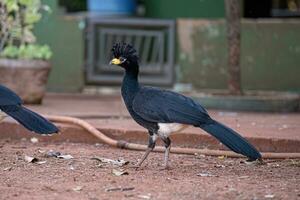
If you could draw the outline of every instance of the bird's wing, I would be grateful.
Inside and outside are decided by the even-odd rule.
[[[133,101],[133,109],[135,113],[144,119],[148,121],[160,123],[171,123],[175,122],[178,123],[195,125],[204,124],[208,122],[210,118],[205,109],[201,105],[190,98],[174,92],[168,91],[163,90],[150,87],[142,87],[141,89],[135,97]]]
[[[205,110],[201,105],[189,98],[179,94],[173,92],[156,89],[148,88],[144,88],[135,96],[133,103],[133,108],[134,112],[144,119],[152,122],[163,123],[170,123],[174,122],[178,123],[194,125],[203,129],[219,140],[221,142],[230,149],[237,153],[243,154],[248,157],[252,160],[255,160],[261,157],[260,153],[246,140],[235,131],[218,122],[211,119]]]
[[[0,106],[9,105],[13,105],[22,104],[22,101],[20,97],[12,91],[6,87],[2,85],[0,85]]]

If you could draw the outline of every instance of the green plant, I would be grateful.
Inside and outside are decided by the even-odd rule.
[[[41,18],[44,11],[50,12],[50,8],[48,6],[41,4],[41,0],[1,0],[0,3],[0,56],[9,58],[32,59],[42,59],[46,60],[50,59],[52,53],[50,49],[47,45],[40,45],[36,44],[36,38],[33,33],[33,29],[35,24],[40,21]]]
[[[42,59],[47,60],[51,58],[52,54],[51,50],[50,50],[49,46],[45,45],[35,45],[30,44],[26,45],[22,45],[18,47],[14,46],[8,46],[1,52],[1,56],[9,58],[29,59]]]

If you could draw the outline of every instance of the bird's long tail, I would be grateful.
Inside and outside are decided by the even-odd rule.
[[[1,110],[13,118],[29,130],[39,134],[48,134],[57,133],[59,130],[56,126],[40,115],[20,105],[21,106],[9,106],[1,107]]]
[[[209,124],[199,126],[203,129],[212,135],[230,149],[235,152],[243,155],[248,157],[249,159],[253,160],[260,159],[261,155],[257,149],[244,138],[239,134],[230,128],[229,128],[222,124],[214,120],[213,121],[213,122]]]

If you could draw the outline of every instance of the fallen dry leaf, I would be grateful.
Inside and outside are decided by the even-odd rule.
[[[218,175],[214,175],[208,172],[204,172],[206,173],[198,173],[197,176],[206,177],[215,177]]]
[[[112,192],[117,191],[121,191],[122,188],[120,187],[115,187],[113,188],[108,188],[104,190],[107,192]]]
[[[140,195],[136,196],[139,198],[146,199],[151,199],[151,195],[147,194],[149,195]]]
[[[262,165],[267,164],[265,162],[257,159],[257,160],[252,161],[244,160],[246,161],[242,161],[239,163],[243,163],[247,165],[256,165],[254,166],[258,165]]]
[[[7,167],[2,170],[4,171],[11,171],[12,167]]]
[[[223,154],[222,156],[218,156],[218,159],[225,159],[226,158]]]
[[[60,152],[51,150],[47,152],[47,156],[49,157],[53,157],[65,159],[67,160],[75,158],[74,157],[68,154],[66,155],[64,155]]]
[[[35,163],[40,164],[44,164],[48,161],[38,161]]]
[[[38,159],[37,158],[25,155],[24,160],[29,163],[34,163],[38,161]]]
[[[216,164],[214,167],[217,168],[225,168],[225,165]]]
[[[77,186],[73,188],[73,191],[78,192],[79,192],[84,188],[81,186]]]
[[[108,188],[104,191],[108,192],[121,191],[128,191],[136,189],[133,187],[124,187],[126,188],[119,187],[116,187],[112,188]]]
[[[205,156],[207,155],[195,153],[196,158],[199,159],[207,157]]]
[[[248,176],[241,176],[237,178],[241,179],[248,179],[250,177]]]
[[[94,157],[90,159],[95,160],[102,162],[103,163],[105,163],[115,165],[120,167],[128,164],[129,162],[130,161],[126,161],[122,159],[113,160],[111,159],[100,157]]]
[[[57,151],[55,151],[51,150],[47,152],[47,156],[50,157],[57,157],[61,155],[61,153]]]
[[[56,157],[59,158],[66,159],[67,160],[75,158],[74,157],[70,155],[60,155]]]
[[[43,154],[44,152],[45,154],[45,150],[38,149],[38,152]]]
[[[116,176],[128,175],[129,173],[127,171],[123,170],[114,169],[113,168],[112,173]]]
[[[272,194],[268,194],[263,197],[270,199],[271,199],[275,197],[276,196]]]

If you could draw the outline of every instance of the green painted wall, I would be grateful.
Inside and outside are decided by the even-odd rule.
[[[223,18],[225,14],[224,5],[224,0],[185,0],[187,1],[181,0],[145,0],[146,13],[146,17],[161,18],[218,18]]]
[[[61,92],[59,91],[68,92],[73,92],[80,91],[83,86],[83,58],[84,54],[83,49],[83,39],[82,30],[79,29],[78,26],[79,21],[75,19],[66,19],[65,12],[56,5],[57,1],[49,1],[43,0],[43,2],[50,6],[53,12],[49,15],[46,15],[41,21],[35,28],[35,32],[37,36],[38,42],[42,44],[48,44],[51,48],[53,52],[53,56],[51,60],[53,66],[50,75],[48,83],[48,89],[51,91]]]
[[[242,70],[242,76],[243,84],[246,89],[264,89],[268,90],[272,89],[281,90],[291,90],[300,92],[300,20],[285,20],[283,21],[277,20],[270,22],[266,21],[256,22],[251,22],[247,21],[243,23],[242,42],[242,56],[241,60]]]
[[[227,44],[225,38],[226,31],[220,20],[207,21],[201,20],[183,20],[178,20],[177,26],[178,30],[179,52],[179,66],[178,81],[185,83],[192,83],[195,88],[222,88],[226,81],[226,67],[225,67],[227,52]]]
[[[300,92],[300,83],[299,79],[300,69],[300,20],[286,20],[242,21],[242,55],[241,59],[242,75],[242,86],[245,89],[262,90],[274,90],[295,91]],[[226,32],[224,20],[210,19],[211,20],[189,19],[177,19],[177,40],[179,45],[177,58],[179,67],[177,75],[177,82],[192,83],[196,89],[222,89],[226,88],[227,72],[226,63],[227,53]],[[49,44],[53,51],[53,57],[51,60],[53,66],[48,83],[48,87],[50,91],[76,92],[81,90],[84,85],[83,62],[84,53],[83,38],[83,32],[78,28],[79,20],[73,17],[67,17],[62,9],[57,6],[56,1],[48,1],[44,0],[52,9],[52,14],[43,18],[41,22],[37,25],[35,30],[39,43],[45,44]],[[224,16],[224,10],[219,8],[224,7],[223,1],[217,0],[204,0],[202,1],[190,0],[191,8],[184,7],[182,0],[147,0],[146,5],[152,8],[150,13],[152,17],[173,18],[179,16],[192,18],[201,16],[213,17],[217,18]],[[208,16],[207,10],[210,12],[210,16]],[[169,12],[162,12],[167,9]]]
[[[271,90],[294,91],[300,92],[300,81],[299,77],[300,71],[300,20],[272,20],[254,21],[242,21],[241,55],[242,85],[243,89],[260,90]],[[183,19],[178,21],[178,34],[180,46],[179,61],[180,70],[179,82],[188,83],[192,83],[194,87],[200,89],[204,88],[215,89],[225,89],[227,77],[226,64],[227,51],[225,22],[222,20],[187,20]]]

